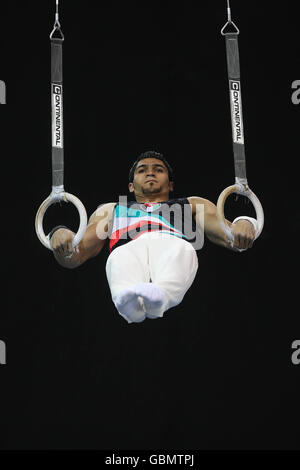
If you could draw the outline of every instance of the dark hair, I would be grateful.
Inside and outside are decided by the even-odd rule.
[[[164,157],[163,154],[153,151],[147,151],[143,153],[139,155],[139,156],[132,166],[129,172],[129,182],[133,183],[135,169],[139,161],[146,158],[155,158],[161,160],[165,165],[167,167],[169,179],[170,182],[174,182],[174,171]]]

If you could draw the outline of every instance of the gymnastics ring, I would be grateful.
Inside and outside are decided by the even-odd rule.
[[[224,211],[224,207],[226,200],[230,194],[234,193],[245,196],[251,201],[255,209],[258,227],[255,236],[255,240],[259,237],[262,231],[264,224],[264,214],[262,206],[258,198],[249,188],[245,189],[243,185],[237,183],[237,184],[230,186],[223,190],[218,199],[217,204],[217,215],[219,223],[223,231],[231,242],[235,241],[234,240],[234,236],[230,228],[227,224],[225,220]]]
[[[72,243],[74,248],[79,244],[83,237],[85,233],[87,224],[87,214],[84,206],[80,200],[75,196],[69,193],[62,192],[58,195],[53,196],[51,195],[47,197],[42,203],[39,208],[36,215],[35,222],[35,227],[36,233],[41,243],[48,249],[52,250],[49,239],[45,234],[43,228],[43,220],[45,213],[50,206],[55,203],[61,200],[66,202],[70,202],[75,205],[79,213],[80,219],[80,223],[78,231],[75,235]]]

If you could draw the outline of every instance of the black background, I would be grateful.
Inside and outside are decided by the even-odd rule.
[[[3,303],[0,319],[0,338],[7,343],[7,364],[0,366],[1,394],[0,447],[8,449],[299,449],[299,366],[291,364],[292,342],[300,337],[298,297],[298,184],[299,126],[300,106],[292,105],[292,81],[300,79],[299,58],[298,13],[295,2],[271,8],[263,2],[231,2],[233,19],[242,31],[239,38],[248,181],[253,191],[259,196],[265,212],[265,230],[252,249],[239,255],[207,242],[198,254],[199,268],[196,279],[180,305],[168,311],[161,320],[128,325],[113,306],[105,274],[108,246],[95,258],[75,270],[64,270],[38,241],[33,227],[36,211],[51,189],[50,33],[54,23],[55,1],[25,1],[3,6],[1,29],[1,76],[7,87],[7,106],[1,106],[2,234]],[[234,182],[225,46],[220,30],[226,20],[226,1],[206,2],[197,7],[165,2],[164,6],[134,4],[106,7],[90,2],[61,2],[60,19],[64,35],[64,99],[65,189],[82,199],[89,216],[100,203],[115,201],[127,194],[128,170],[139,154],[150,149],[162,152],[175,170],[175,190],[171,197],[202,196],[216,203],[220,191]],[[75,208],[52,206],[45,217],[45,233],[61,222],[76,231],[78,220]],[[231,197],[225,207],[228,219],[243,214],[253,215],[253,207]]]

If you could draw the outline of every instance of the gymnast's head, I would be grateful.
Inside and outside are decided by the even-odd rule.
[[[148,151],[141,154],[134,163],[131,168],[129,174],[129,183],[128,187],[130,193],[134,193],[135,199],[139,202],[146,202],[146,199],[160,201],[165,201],[169,200],[169,193],[174,190],[174,172],[170,165],[161,153],[153,151]]]

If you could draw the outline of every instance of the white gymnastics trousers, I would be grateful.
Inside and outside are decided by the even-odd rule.
[[[196,275],[198,267],[198,258],[195,250],[191,244],[182,238],[164,233],[154,232],[146,232],[138,237],[138,238],[116,248],[109,254],[106,264],[106,274],[113,302],[121,315],[130,323],[132,322],[118,310],[116,303],[120,292],[127,288],[132,288],[141,283],[153,283],[159,286],[163,294],[163,304],[155,314],[151,316],[151,312],[146,316],[150,318],[157,318],[162,317],[165,311],[179,304],[182,300],[185,294],[192,284]]]

